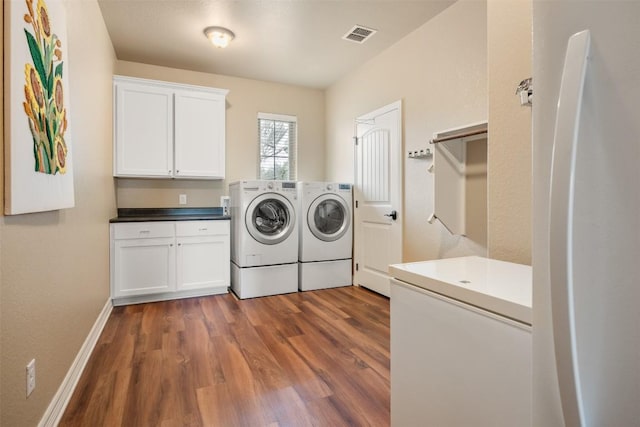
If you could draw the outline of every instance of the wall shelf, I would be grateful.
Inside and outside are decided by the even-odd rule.
[[[434,210],[428,221],[432,224],[436,218],[454,235],[464,235],[478,242],[486,242],[486,182],[488,123],[485,121],[442,131],[434,133],[431,141],[434,160],[428,171],[434,174]],[[473,144],[466,144],[472,141],[478,141]]]
[[[468,142],[476,140],[486,139],[486,135],[488,132],[488,122],[484,121],[442,131],[434,133],[433,137],[430,141],[430,144],[437,144],[443,142],[461,139],[461,142]]]

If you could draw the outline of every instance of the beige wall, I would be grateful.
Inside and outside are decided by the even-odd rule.
[[[326,174],[328,179],[353,181],[353,124],[356,117],[399,99],[403,102],[404,164],[404,261],[432,259],[473,254],[486,255],[486,246],[461,236],[453,236],[437,221],[430,225],[426,220],[433,211],[433,177],[426,171],[431,159],[407,159],[407,150],[427,148],[429,140],[434,132],[487,119],[487,36],[486,3],[477,1],[456,3],[396,44],[329,88],[326,97],[327,125],[327,145]]]
[[[68,61],[70,104],[70,125],[74,162],[76,207],[68,210],[3,217],[0,221],[0,239],[2,250],[0,261],[1,289],[0,307],[1,315],[1,363],[0,426],[36,426],[51,401],[109,296],[109,242],[108,219],[115,214],[115,194],[111,170],[111,77],[116,59],[97,4],[94,0],[67,1]],[[29,399],[25,398],[25,366],[32,358],[36,359],[37,387]]]
[[[521,107],[514,93],[519,81],[531,75],[531,0],[490,0],[487,2],[459,1],[392,47],[330,87],[327,92],[327,141],[326,174],[328,179],[353,180],[353,119],[364,113],[399,99],[403,100],[404,148],[404,261],[410,261],[476,254],[530,265],[531,241],[531,113],[530,107]],[[433,209],[433,178],[425,172],[430,160],[407,159],[406,151],[425,148],[433,132],[487,119],[489,123],[486,246],[483,237],[471,238],[450,235],[438,221],[431,225],[425,221]]]
[[[487,139],[478,139],[467,144],[465,171],[465,233],[467,237],[475,242],[487,242],[487,159],[488,143]]]
[[[220,75],[209,74],[122,61],[117,61],[116,74],[229,89],[227,100],[226,137],[226,181],[117,179],[117,207],[169,207],[178,206],[178,194],[187,194],[188,206],[220,206],[219,197],[228,194],[228,183],[242,179],[255,179],[258,171],[258,153],[257,112],[263,112],[293,115],[298,117],[298,161],[297,174],[299,180],[322,180],[324,176],[324,157],[325,125],[324,92],[319,90]]]
[[[531,264],[531,108],[520,106],[518,97],[514,95],[518,82],[532,75],[531,51],[532,47],[531,30],[532,0],[488,0],[488,53],[489,133],[490,137],[489,150],[488,203],[488,251],[491,258],[527,264]]]

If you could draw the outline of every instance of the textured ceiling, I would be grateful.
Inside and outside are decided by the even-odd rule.
[[[399,0],[225,0],[99,0],[101,10],[118,59],[183,69],[319,88],[326,88],[346,73],[362,64],[402,38],[448,7],[454,1],[426,0],[409,1]],[[203,34],[203,29],[208,26],[223,26],[232,30],[236,37],[227,49],[218,49],[212,46]],[[379,31],[362,45],[341,39],[356,24]]]

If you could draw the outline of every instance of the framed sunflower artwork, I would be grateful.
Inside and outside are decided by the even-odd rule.
[[[5,35],[4,57],[5,75],[4,91],[5,136],[5,214],[10,215],[70,208],[74,206],[74,190],[71,143],[67,43],[65,6],[62,0],[6,0],[5,5],[4,23]]]

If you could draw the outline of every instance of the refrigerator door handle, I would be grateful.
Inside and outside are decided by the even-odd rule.
[[[584,425],[584,412],[582,403],[576,344],[573,292],[572,261],[573,200],[576,150],[578,142],[582,101],[590,44],[590,30],[584,30],[571,36],[568,41],[558,101],[554,135],[550,192],[549,221],[549,271],[551,287],[551,302],[556,363],[563,411],[566,425],[577,426]]]

